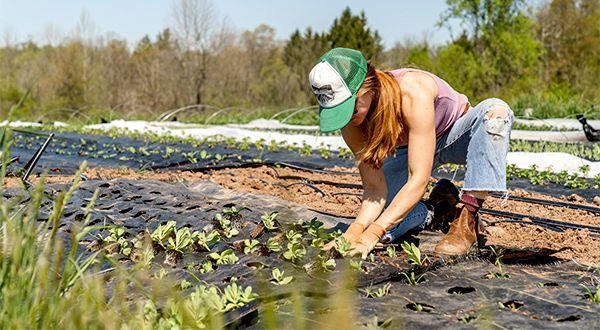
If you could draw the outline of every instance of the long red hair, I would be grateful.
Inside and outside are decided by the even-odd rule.
[[[361,151],[361,161],[368,164],[377,169],[381,168],[385,159],[390,155],[395,153],[396,146],[403,131],[402,112],[401,114],[402,104],[400,88],[394,77],[387,73],[377,69],[369,62],[366,77],[358,93],[359,97],[368,92],[372,93],[372,102],[364,123],[362,125],[367,137],[366,145]]]

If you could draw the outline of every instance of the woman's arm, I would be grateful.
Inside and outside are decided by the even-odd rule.
[[[354,242],[372,222],[376,220],[381,213],[385,205],[387,190],[385,178],[382,170],[377,170],[366,164],[359,161],[358,167],[363,185],[363,195],[361,205],[357,216],[355,220],[343,235],[349,242]],[[343,138],[357,159],[361,158],[360,152],[363,148],[365,141],[365,137],[360,127],[356,127],[351,125],[348,125],[341,130]],[[333,241],[324,247],[324,249],[329,249],[333,247],[335,243]]]
[[[432,170],[436,141],[434,117],[434,100],[438,90],[434,80],[425,74],[411,71],[404,76],[401,86],[402,93],[403,121],[406,125],[403,129],[408,130],[408,163],[409,177],[407,182],[399,191],[383,213],[363,233],[355,246],[355,253],[362,254],[364,259],[384,233],[398,223],[414,206],[418,202],[425,192]]]
[[[366,138],[361,128],[354,126],[348,125],[341,130],[343,138],[355,156],[359,160],[358,167],[363,187],[363,194],[361,206],[355,221],[366,227],[378,218],[382,211],[385,205],[385,201],[387,193],[387,188],[384,174],[382,169],[375,169],[369,165],[360,161],[361,155],[360,153],[364,146]]]

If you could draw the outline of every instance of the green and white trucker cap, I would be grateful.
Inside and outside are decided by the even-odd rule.
[[[361,52],[353,49],[343,48],[334,48],[323,55],[312,69],[309,75],[310,84],[320,106],[319,112],[320,122],[320,130],[324,132],[334,131],[342,128],[347,125],[353,115],[356,99],[356,95],[365,79],[367,71],[367,62]]]

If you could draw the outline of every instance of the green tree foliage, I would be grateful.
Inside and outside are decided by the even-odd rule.
[[[329,30],[328,37],[332,47],[344,47],[356,49],[361,51],[367,59],[376,59],[383,48],[380,37],[377,31],[371,30],[368,26],[366,16],[363,10],[358,16],[353,14],[348,6],[342,13],[339,18],[334,19],[333,23]]]
[[[478,96],[486,96],[497,95],[504,92],[508,94],[526,91],[533,87],[538,82],[537,72],[541,50],[540,43],[536,40],[533,28],[533,23],[523,12],[524,1],[520,0],[446,0],[448,8],[441,18],[439,25],[446,25],[453,19],[458,20],[464,29],[462,35],[445,49],[441,50],[439,68],[449,73],[464,72],[466,63],[469,70],[477,75],[459,83]],[[452,56],[457,56],[465,62],[458,61]]]
[[[600,95],[600,90],[594,82],[600,75],[600,0],[554,0],[545,4],[536,15],[538,24],[536,31],[545,51],[542,58],[544,79],[552,83],[552,90],[560,95],[568,98],[582,92],[587,97],[599,99]]]
[[[308,84],[308,75],[310,68],[314,65],[318,58],[330,48],[330,43],[325,33],[316,33],[309,26],[303,34],[298,30],[294,31],[290,38],[286,43],[283,49],[283,60],[286,65],[291,71],[290,79],[296,83],[297,88],[294,92],[302,94],[302,104],[313,103],[315,102],[310,88]]]

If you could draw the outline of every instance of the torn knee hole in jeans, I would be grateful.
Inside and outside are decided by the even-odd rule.
[[[496,139],[500,139],[505,137],[508,132],[509,116],[508,110],[502,106],[496,106],[489,109],[485,114],[485,124],[486,132],[491,135]]]

